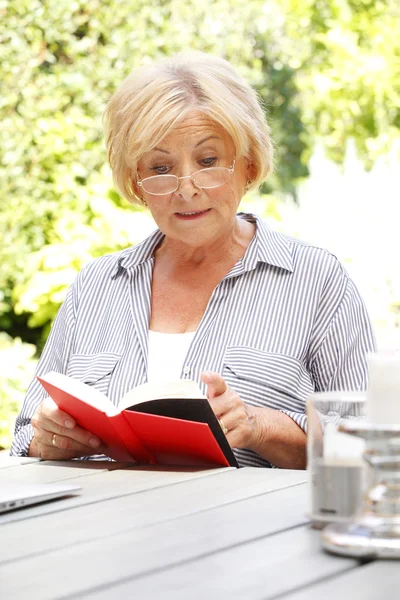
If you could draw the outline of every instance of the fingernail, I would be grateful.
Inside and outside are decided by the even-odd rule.
[[[99,446],[100,446],[101,443],[99,439],[95,438],[90,438],[89,440],[89,444],[90,446],[95,448]]]
[[[65,427],[66,427],[70,429],[74,428],[75,426],[75,422],[71,420],[66,419],[64,423]]]

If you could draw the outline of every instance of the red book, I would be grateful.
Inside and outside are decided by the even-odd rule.
[[[188,380],[163,384],[144,384],[127,393],[122,399],[117,409],[103,393],[80,381],[56,372],[51,372],[38,378],[43,386],[59,408],[72,416],[80,426],[88,430],[99,438],[107,446],[107,454],[116,460],[153,464],[207,466],[211,465],[228,466],[238,466],[231,448],[207,399],[203,397],[196,383]]]

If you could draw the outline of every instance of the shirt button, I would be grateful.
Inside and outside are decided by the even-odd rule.
[[[185,366],[183,370],[183,372],[186,376],[187,375],[190,373],[190,368],[189,366]]]

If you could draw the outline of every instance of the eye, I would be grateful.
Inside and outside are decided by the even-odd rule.
[[[217,158],[215,157],[208,157],[199,161],[202,166],[205,167],[210,167],[214,165],[217,160]]]
[[[156,165],[150,168],[154,175],[160,174],[160,175],[168,173],[170,169],[171,168],[166,165]]]

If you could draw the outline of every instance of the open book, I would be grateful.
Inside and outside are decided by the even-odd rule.
[[[103,393],[80,381],[56,372],[51,372],[37,378],[59,408],[72,416],[80,426],[88,430],[98,437],[107,447],[107,454],[116,460],[155,464],[207,466],[205,465],[238,466],[231,448],[207,399],[202,395],[198,386],[194,381],[188,380],[158,384],[145,384],[133,389],[122,398],[117,409]]]

